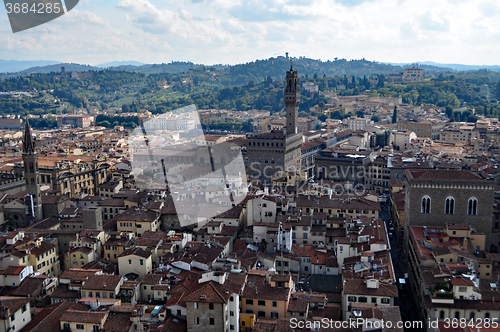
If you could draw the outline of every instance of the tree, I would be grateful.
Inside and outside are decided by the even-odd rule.
[[[374,117],[373,115],[371,119],[375,122],[379,122],[380,120],[380,118],[379,117],[375,115]]]
[[[392,117],[392,122],[393,124],[397,123],[397,106],[395,106],[394,109]]]
[[[446,106],[445,111],[445,115],[446,113],[447,117],[451,119],[453,115],[453,108],[449,106]]]
[[[497,99],[500,99],[500,80],[497,84],[495,94]]]

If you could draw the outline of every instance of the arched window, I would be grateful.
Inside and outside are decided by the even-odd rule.
[[[451,196],[449,196],[446,198],[445,205],[445,214],[454,214],[455,203],[455,199]]]
[[[485,319],[489,319],[490,317],[490,313],[488,312],[486,312],[484,316]]]
[[[421,205],[421,213],[426,213],[426,214],[430,213],[431,207],[431,198],[427,195],[426,195],[422,198]]]
[[[478,202],[476,198],[475,197],[471,197],[468,202],[468,215],[477,215],[477,206]]]

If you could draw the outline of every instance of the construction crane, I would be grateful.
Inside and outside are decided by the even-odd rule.
[[[341,107],[331,108],[322,112],[325,114],[327,114],[327,148],[331,147],[330,146],[330,137],[331,139],[330,127],[331,113],[335,111],[343,109],[342,105]]]

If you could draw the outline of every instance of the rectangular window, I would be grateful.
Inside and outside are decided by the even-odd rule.
[[[459,287],[459,290],[457,291],[462,292],[467,292],[467,287]]]
[[[194,320],[194,324],[198,325],[199,323],[199,317],[195,317]]]
[[[258,300],[258,305],[261,306],[265,306],[266,304],[265,305],[265,300]]]
[[[382,298],[381,301],[382,304],[390,304],[390,298]]]
[[[277,307],[277,301],[272,301],[272,307]]]
[[[144,265],[144,263],[143,259],[140,259],[140,265]]]
[[[209,310],[214,310],[214,303],[209,303]]]
[[[198,309],[199,307],[198,308],[198,303],[196,302],[194,302],[194,309]]]
[[[215,319],[213,318],[209,318],[209,325],[215,325]]]
[[[246,299],[246,304],[249,305],[253,305],[253,299]]]
[[[84,325],[82,324],[76,324],[76,328],[79,329],[83,330],[84,329]]]

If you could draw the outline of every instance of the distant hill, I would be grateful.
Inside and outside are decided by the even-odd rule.
[[[109,62],[96,65],[96,67],[105,68],[113,67],[132,66],[142,66],[146,64],[140,62],[134,61],[111,61],[113,62]]]
[[[441,70],[458,71],[474,71],[482,69],[485,69],[493,71],[500,71],[500,66],[496,65],[474,65],[452,64],[446,64],[438,63],[430,61],[423,61],[425,62],[405,63],[386,63],[388,64],[405,67],[411,66],[417,64],[421,68],[425,70],[438,70],[443,71]]]
[[[6,60],[0,60],[0,73],[13,73],[22,71],[27,69],[33,67],[45,66],[60,63],[57,61],[46,60],[32,61],[28,61]]]
[[[429,61],[425,61],[427,62],[422,62],[422,64],[426,64],[438,67],[447,67],[457,71],[465,71],[474,70],[487,69],[493,71],[500,71],[500,66],[496,65],[473,65],[451,64],[442,64]]]
[[[190,62],[173,62],[166,64],[167,63],[157,64],[146,64],[142,66],[130,68],[116,67],[110,69],[129,70],[136,71],[148,75],[152,74],[165,73],[181,73],[188,72],[189,70],[197,68],[200,65],[196,65]]]
[[[65,71],[90,71],[94,70],[98,71],[103,69],[101,68],[95,67],[88,65],[83,65],[72,63],[60,63],[52,65],[32,67],[22,71],[15,73],[22,76],[27,75],[34,73],[40,73],[45,74],[53,72],[61,72],[61,67],[65,67]]]

